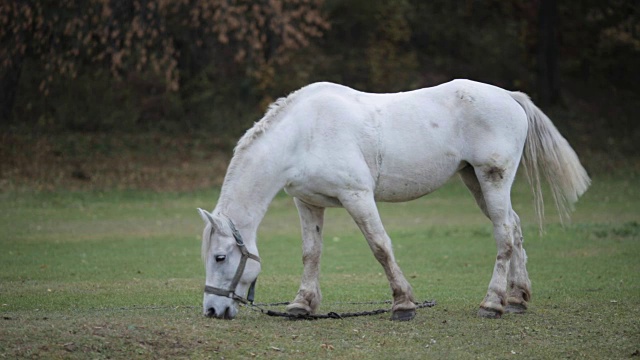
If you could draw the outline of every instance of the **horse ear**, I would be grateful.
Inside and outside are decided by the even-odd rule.
[[[207,212],[207,211],[200,208],[197,209],[200,215],[204,222],[212,225],[213,226],[214,225],[214,221],[211,213]]]
[[[215,217],[214,215],[207,211],[200,208],[197,209],[202,219],[204,220],[205,224],[210,224],[215,231],[221,231],[222,228],[223,230],[223,225],[219,218],[220,217]]]

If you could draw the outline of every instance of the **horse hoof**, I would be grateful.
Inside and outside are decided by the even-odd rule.
[[[501,318],[502,313],[494,309],[490,309],[480,308],[478,311],[478,316],[480,317],[493,319],[497,319]]]
[[[416,313],[415,309],[409,309],[407,310],[396,310],[392,312],[392,315],[391,320],[394,321],[407,321],[411,320],[415,317]]]
[[[291,304],[290,305],[286,307],[286,312],[292,315],[300,316],[309,315],[311,314],[311,309],[308,307],[301,304]]]
[[[505,309],[505,312],[510,313],[518,314],[522,314],[526,312],[527,308],[525,305],[521,304],[513,303],[515,304],[508,304]]]

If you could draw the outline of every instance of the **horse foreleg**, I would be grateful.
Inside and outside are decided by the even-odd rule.
[[[321,302],[321,295],[319,283],[320,260],[322,249],[322,234],[324,215],[324,208],[317,207],[307,204],[296,198],[294,198],[295,203],[298,210],[301,225],[302,237],[302,250],[303,272],[301,284],[296,297],[286,308],[287,312],[298,315],[305,315],[313,313],[317,310]]]
[[[383,267],[393,293],[392,320],[411,320],[415,315],[416,306],[414,302],[413,292],[411,286],[404,276],[394,257],[392,249],[391,241],[383,227],[372,193],[362,192],[349,194],[345,197],[340,199],[343,205],[353,218],[364,235],[375,257]]]

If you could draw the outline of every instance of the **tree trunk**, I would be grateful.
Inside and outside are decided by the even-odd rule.
[[[10,121],[11,115],[15,101],[17,91],[22,67],[22,56],[15,56],[11,66],[5,70],[0,76],[0,126],[8,125]]]
[[[561,99],[559,79],[558,56],[557,27],[557,0],[541,0],[539,7],[539,31],[538,54],[538,76],[537,83],[539,100],[541,106],[555,105],[559,103]]]

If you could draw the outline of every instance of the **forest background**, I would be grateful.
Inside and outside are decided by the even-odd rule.
[[[436,85],[455,78],[467,78],[529,93],[572,144],[591,172],[640,170],[640,129],[637,109],[640,99],[640,3],[632,0],[601,1],[505,0],[259,0],[65,0],[51,1],[11,0],[0,3],[0,189],[103,188],[197,189],[219,184],[236,139],[259,118],[270,102],[314,81],[332,81],[370,92],[395,92]]]

